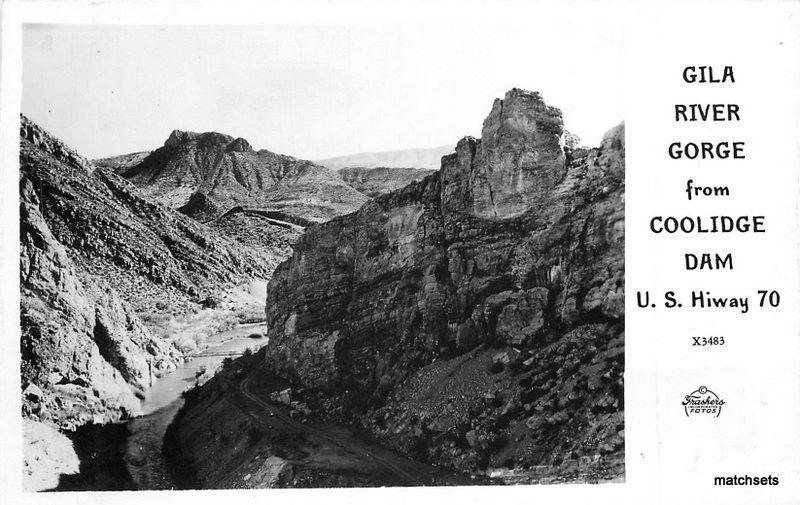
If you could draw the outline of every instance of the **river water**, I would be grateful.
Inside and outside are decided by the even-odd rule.
[[[194,385],[197,373],[204,367],[209,370],[214,370],[226,356],[236,357],[249,348],[254,351],[265,345],[268,341],[267,337],[249,338],[251,334],[266,334],[266,325],[256,324],[254,325],[241,325],[235,328],[215,335],[206,340],[206,347],[191,360],[157,380],[142,403],[142,416],[129,420],[127,425],[130,435],[127,440],[125,460],[128,470],[139,489],[173,489],[174,484],[162,453],[163,441],[167,428],[185,401],[180,395],[186,388]]]

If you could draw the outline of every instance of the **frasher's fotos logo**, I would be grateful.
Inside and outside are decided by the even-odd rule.
[[[687,417],[691,417],[696,415],[703,416],[718,417],[721,413],[722,408],[725,403],[718,395],[704,386],[701,386],[690,394],[686,395],[682,403]]]

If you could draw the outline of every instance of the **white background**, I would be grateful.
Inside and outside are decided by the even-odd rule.
[[[627,134],[626,271],[627,290],[626,379],[626,420],[628,481],[637,487],[647,482],[664,503],[800,503],[798,476],[800,447],[798,405],[800,386],[800,333],[798,329],[798,240],[797,214],[800,134],[798,18],[788,14],[789,4],[744,4],[659,10],[643,9],[638,22],[629,22]],[[655,215],[766,215],[767,234],[655,235],[649,232],[649,219]],[[666,148],[672,141],[745,140],[747,160],[690,161],[669,159]],[[673,120],[675,103],[739,103],[741,122],[721,123],[678,123]],[[688,310],[690,290],[702,289],[718,296],[751,295],[749,312]],[[680,403],[683,398],[703,384],[727,401],[719,418],[686,417]],[[681,70],[688,65],[734,65],[735,84],[685,84]],[[683,267],[683,252],[733,252],[735,271],[686,271]],[[669,289],[685,293],[683,309],[637,310],[635,292],[644,288],[656,293]],[[712,487],[714,475],[780,476],[779,487]],[[731,198],[688,200],[683,190],[689,177],[697,184],[729,186]],[[757,309],[757,289],[779,290],[782,304],[778,310]],[[725,336],[724,348],[690,347],[690,336]]]
[[[510,30],[534,30],[550,16],[566,16],[581,4],[487,2],[374,4],[348,3],[221,4],[135,3],[5,3],[3,17],[0,179],[2,215],[2,272],[0,376],[4,404],[0,436],[2,463],[0,498],[5,503],[141,503],[142,498],[159,503],[240,501],[294,503],[508,503],[681,503],[800,503],[800,365],[798,199],[800,188],[800,4],[787,2],[690,3],[609,3],[608,16],[616,16],[626,37],[625,88],[627,171],[626,230],[627,325],[626,346],[626,482],[621,484],[419,489],[303,490],[112,493],[21,494],[19,388],[17,159],[21,22],[214,23],[333,24],[389,22],[398,19],[440,23],[478,22],[506,24]],[[753,295],[758,288],[781,291],[781,310],[758,311],[751,305],[750,313],[636,310],[635,291],[706,289],[720,295]],[[710,237],[652,235],[647,228],[652,215],[764,214],[769,233]],[[669,160],[665,148],[673,141],[709,139],[746,140],[748,161],[689,162]],[[683,102],[735,102],[741,106],[742,122],[705,125],[674,123],[672,105]],[[696,249],[734,251],[736,272],[682,272],[682,252]],[[719,419],[686,418],[680,400],[700,385],[707,385],[727,402]],[[683,85],[680,72],[685,65],[735,65],[735,85]],[[687,202],[683,190],[686,179],[732,188],[731,199]],[[714,475],[738,474],[779,476],[778,487],[713,487]],[[691,349],[690,336],[723,335],[728,343],[723,349]]]

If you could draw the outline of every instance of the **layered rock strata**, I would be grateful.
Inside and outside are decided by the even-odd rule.
[[[618,474],[622,463],[622,390],[624,311],[624,126],[613,128],[597,149],[569,149],[559,109],[546,105],[539,94],[515,88],[496,101],[484,123],[482,139],[467,137],[458,142],[455,153],[444,157],[440,171],[402,189],[370,201],[357,212],[308,229],[289,260],[279,266],[268,288],[267,315],[270,328],[266,366],[318,393],[317,403],[332,416],[349,416],[387,444],[414,453],[418,457],[470,471],[490,467],[558,467],[575,478],[582,472],[605,477]],[[466,391],[448,384],[454,377],[472,386]]]

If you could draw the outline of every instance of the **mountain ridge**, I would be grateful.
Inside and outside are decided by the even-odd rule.
[[[120,174],[138,164],[148,156],[153,151],[140,151],[101,158],[96,158],[91,160],[93,165],[111,169],[118,174]]]
[[[174,130],[162,146],[134,165],[125,168],[120,175],[135,184],[151,198],[171,208],[193,208],[204,219],[218,216],[235,206],[257,207],[284,212],[319,221],[356,210],[367,198],[344,182],[335,172],[305,160],[274,153],[265,149],[255,150],[245,139],[214,132],[202,133]],[[186,207],[197,192],[212,205],[208,208]]]
[[[185,352],[192,351],[208,325],[208,332],[236,321],[238,315],[226,306],[214,311],[204,310],[251,280],[268,279],[278,262],[287,255],[299,232],[262,220],[257,233],[249,234],[246,241],[225,236],[224,226],[240,227],[228,218],[211,227],[151,201],[110,167],[97,166],[24,116],[20,117],[19,159],[21,376],[22,412],[30,439],[25,439],[26,487],[57,486],[58,474],[50,475],[59,465],[68,463],[70,473],[76,472],[72,443],[53,427],[70,434],[90,424],[114,423],[138,414],[140,402],[155,380],[183,363]],[[170,333],[169,325],[178,318],[177,327],[188,326],[184,333]],[[191,323],[198,313],[199,324]]]

